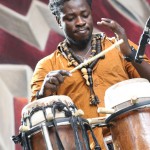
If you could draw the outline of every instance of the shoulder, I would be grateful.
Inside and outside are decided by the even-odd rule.
[[[54,52],[49,55],[46,56],[38,61],[37,65],[42,64],[47,64],[52,62],[55,61],[58,54],[58,50],[55,50]]]

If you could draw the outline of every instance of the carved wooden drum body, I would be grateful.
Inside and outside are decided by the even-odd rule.
[[[150,84],[148,80],[141,78],[135,78],[137,79],[132,79],[124,81],[121,82],[116,84],[109,88],[108,89],[105,94],[105,107],[107,108],[112,108],[116,111],[112,114],[107,116],[106,122],[108,125],[111,131],[114,148],[116,150],[150,150]]]

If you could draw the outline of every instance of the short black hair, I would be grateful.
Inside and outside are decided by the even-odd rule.
[[[69,1],[71,0],[49,0],[49,7],[53,15],[54,15],[59,18],[60,17],[60,13],[65,2]],[[92,1],[92,0],[86,0],[90,7],[91,9]]]

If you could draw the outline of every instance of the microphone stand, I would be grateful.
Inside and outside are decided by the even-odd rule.
[[[149,17],[146,23],[146,25],[139,41],[139,45],[135,58],[135,62],[140,63],[141,63],[144,58],[143,56],[145,52],[145,49],[147,44],[150,44],[150,17]]]

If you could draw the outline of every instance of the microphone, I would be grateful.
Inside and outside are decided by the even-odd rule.
[[[139,41],[139,45],[135,58],[135,62],[140,63],[142,62],[143,56],[145,52],[146,45],[149,44],[150,44],[150,16],[147,21],[142,34]]]

